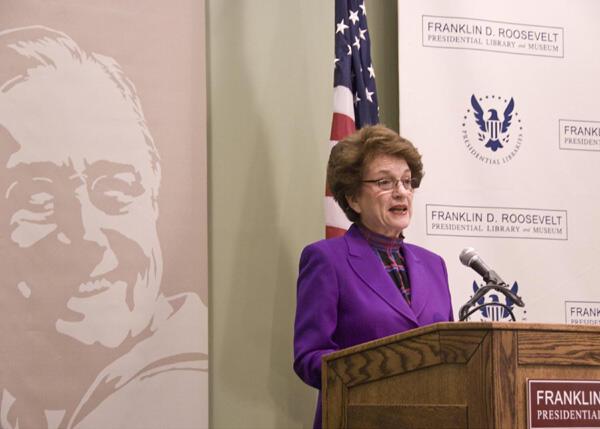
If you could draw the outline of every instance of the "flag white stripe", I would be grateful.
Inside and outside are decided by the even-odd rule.
[[[342,86],[334,86],[333,103],[333,111],[336,113],[340,113],[345,115],[349,117],[354,121],[355,120],[354,111],[354,98],[352,93],[348,87]]]
[[[331,196],[325,196],[325,202],[324,200],[325,210],[325,223],[327,226],[331,226],[344,229],[348,229],[351,225],[350,221],[346,217],[341,209]]]

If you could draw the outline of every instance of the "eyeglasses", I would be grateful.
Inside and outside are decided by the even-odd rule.
[[[405,190],[411,192],[419,186],[419,181],[415,178],[409,178],[399,179],[388,177],[390,178],[384,178],[372,180],[363,180],[362,183],[375,183],[381,191],[390,191],[394,189],[398,186],[400,182]]]

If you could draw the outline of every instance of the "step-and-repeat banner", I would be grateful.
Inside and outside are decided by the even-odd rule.
[[[480,2],[475,0],[421,1],[399,0],[399,77],[401,134],[415,143],[422,153],[426,175],[416,195],[414,217],[406,239],[440,253],[447,261],[455,312],[481,286],[482,278],[457,260],[462,248],[472,247],[527,304],[524,311],[499,294],[491,293],[485,302],[499,302],[513,308],[518,321],[600,324],[600,222],[600,106],[597,96],[600,92],[600,58],[597,54],[597,42],[600,38],[600,4],[592,0]],[[491,311],[489,307],[474,314],[470,320],[509,320],[507,311]]]
[[[4,429],[195,428],[208,427],[208,352],[206,256],[206,139],[204,25],[204,2],[118,1],[89,2],[30,0],[5,0],[0,3],[0,306],[0,427]]]

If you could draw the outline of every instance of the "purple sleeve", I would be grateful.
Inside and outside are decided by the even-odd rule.
[[[301,255],[299,275],[297,287],[297,298],[294,337],[294,370],[303,381],[316,388],[321,388],[321,359],[323,355],[340,349],[333,339],[337,324],[337,311],[339,292],[336,273],[326,252],[321,248],[323,241],[305,248]]]
[[[454,321],[453,310],[450,291],[449,286],[448,276],[447,269],[444,259],[440,257],[440,259],[444,275],[445,286],[445,290],[446,290],[448,294],[449,312],[448,321]]]

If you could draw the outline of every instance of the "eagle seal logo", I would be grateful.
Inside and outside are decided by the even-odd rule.
[[[477,305],[480,306],[485,304],[486,306],[480,308],[479,311],[482,321],[511,321],[510,311],[517,317],[519,312],[525,310],[518,309],[512,299],[499,293],[493,292],[483,296],[477,301]],[[518,294],[519,286],[517,282],[515,281],[510,289],[514,294]],[[472,287],[474,294],[478,291],[479,287],[476,281],[473,281]]]
[[[523,141],[523,126],[519,114],[515,109],[515,99],[511,97],[505,97],[494,95],[477,96],[473,93],[470,98],[470,105],[463,117],[462,130],[463,141],[469,152],[479,160],[487,164],[494,165],[504,164],[512,160],[518,152]]]
[[[504,147],[500,141],[507,132],[511,124],[513,109],[514,111],[514,100],[512,97],[504,110],[502,122],[499,118],[497,110],[492,108],[488,109],[489,117],[485,120],[483,109],[473,94],[471,97],[471,104],[474,110],[474,114],[476,121],[482,133],[479,140],[483,140],[487,139],[485,146],[489,148],[494,152]]]

